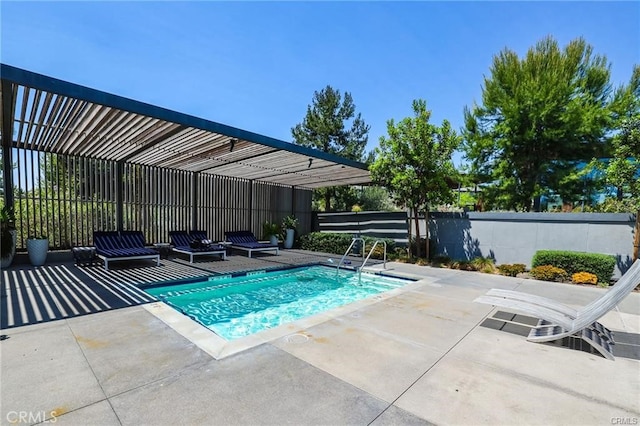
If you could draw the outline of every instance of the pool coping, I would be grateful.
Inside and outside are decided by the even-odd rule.
[[[272,341],[289,336],[293,339],[304,340],[308,339],[305,329],[333,320],[363,308],[413,290],[425,284],[429,280],[410,274],[381,273],[380,269],[370,271],[366,268],[362,271],[395,278],[414,280],[401,287],[393,289],[323,312],[240,338],[229,341],[219,336],[212,330],[185,315],[162,301],[153,302],[142,305],[147,311],[215,359],[219,360]]]

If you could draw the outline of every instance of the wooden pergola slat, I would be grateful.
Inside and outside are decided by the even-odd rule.
[[[76,156],[194,172],[208,173],[237,178],[275,183],[295,187],[315,187],[370,183],[370,174],[364,164],[319,151],[192,116],[99,91],[6,65],[0,64],[3,84],[18,95],[13,97],[12,116],[17,128],[15,139],[10,141],[12,147]]]

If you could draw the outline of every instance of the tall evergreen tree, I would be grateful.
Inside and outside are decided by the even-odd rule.
[[[607,133],[612,124],[610,110],[611,90],[609,65],[605,57],[593,54],[593,48],[581,38],[572,41],[562,50],[551,36],[537,43],[521,60],[513,50],[505,49],[494,57],[490,77],[485,77],[482,92],[482,104],[465,109],[465,125],[464,134],[466,157],[471,160],[473,174],[489,176],[494,185],[488,188],[485,195],[493,206],[498,208],[531,211],[534,207],[534,199],[545,193],[571,193],[576,183],[576,164],[600,155],[606,147]]]
[[[370,126],[366,125],[360,113],[356,114],[356,108],[350,93],[345,91],[344,98],[340,92],[327,85],[323,90],[314,92],[312,104],[307,107],[307,112],[302,122],[291,129],[294,142],[297,144],[358,161],[362,161],[365,147],[367,143]],[[324,199],[324,211],[331,211],[331,198],[339,197],[337,204],[343,207],[348,201],[341,198],[352,198],[352,194],[344,189],[340,191],[334,187],[330,187],[314,191],[314,199]]]

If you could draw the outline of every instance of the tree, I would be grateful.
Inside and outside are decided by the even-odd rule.
[[[605,57],[593,54],[593,48],[581,38],[572,41],[561,51],[553,37],[548,37],[537,43],[521,60],[513,50],[505,49],[493,58],[490,77],[485,77],[482,92],[482,105],[465,108],[464,147],[467,157],[471,162],[473,173],[490,176],[495,184],[485,192],[484,196],[498,208],[530,211],[539,207],[533,203],[539,196],[549,192],[564,194],[571,193],[579,180],[574,176],[578,163],[600,155],[606,148],[606,135],[612,124],[609,107],[611,90],[609,66]]]
[[[614,124],[614,134],[611,145],[611,157],[608,161],[604,160],[593,159],[589,167],[600,174],[605,185],[614,189],[612,196],[607,197],[604,202],[596,206],[596,211],[611,212],[636,212],[636,222],[634,232],[634,260],[639,258],[640,242],[640,65],[635,65],[628,85],[619,87],[615,92],[613,100],[611,104],[612,120]]]
[[[622,131],[618,136],[614,138],[613,149],[614,155],[605,170],[607,182],[616,187],[616,198],[617,204],[624,206],[628,209],[636,212],[636,221],[634,233],[634,260],[638,259],[640,248],[640,115],[639,115],[623,122]]]
[[[388,192],[385,188],[378,186],[365,186],[360,191],[357,204],[361,207],[363,211],[394,211],[394,206]]]
[[[440,127],[429,123],[431,112],[427,109],[425,100],[413,100],[414,117],[408,117],[395,124],[393,119],[387,121],[388,138],[383,136],[380,139],[380,145],[376,150],[377,158],[370,168],[373,180],[388,189],[395,202],[400,206],[408,207],[415,217],[416,239],[420,243],[420,232],[418,224],[418,212],[426,211],[427,229],[425,253],[429,258],[428,231],[428,210],[440,204],[453,202],[455,198],[447,179],[457,175],[450,157],[460,144],[460,138],[452,128],[448,121],[444,120]],[[419,247],[417,255],[421,256]]]
[[[293,138],[296,144],[316,149],[321,151],[338,155],[351,160],[362,161],[364,150],[368,140],[368,133],[370,126],[366,125],[359,112],[356,116],[354,103],[350,92],[344,92],[344,99],[340,92],[327,85],[323,90],[314,92],[312,104],[308,106],[306,115],[302,122],[291,129]],[[347,205],[342,198],[352,196],[351,192],[344,190],[338,192],[334,186],[314,191],[314,199],[324,199],[324,211],[331,211],[331,205],[332,197],[339,197],[338,204]]]

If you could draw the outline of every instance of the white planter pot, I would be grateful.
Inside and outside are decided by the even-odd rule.
[[[295,233],[294,229],[287,229],[286,232],[286,237],[284,243],[284,249],[288,249],[292,248],[294,240],[294,233]]]
[[[14,258],[15,254],[16,243],[17,235],[17,230],[9,230],[12,236],[12,242],[13,240],[12,246],[10,252],[6,253],[1,253],[0,262],[0,268],[4,269],[10,266]]]
[[[277,236],[273,235],[270,238],[270,244],[273,245],[278,245],[278,240]]]
[[[30,262],[34,266],[41,266],[45,264],[47,256],[48,251],[49,243],[48,239],[27,239],[27,249]]]

